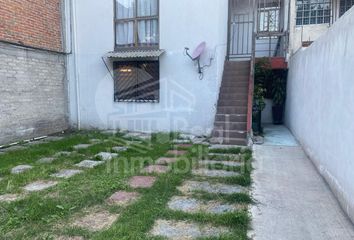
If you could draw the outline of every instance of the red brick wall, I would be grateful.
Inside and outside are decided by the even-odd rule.
[[[58,51],[62,50],[61,12],[60,0],[0,0],[0,40],[4,40],[30,46]]]

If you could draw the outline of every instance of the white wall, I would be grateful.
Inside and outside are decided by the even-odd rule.
[[[216,106],[226,52],[227,36],[227,25],[228,5],[227,0],[178,0],[160,0],[160,48],[167,51],[160,59],[160,103],[114,103],[113,98],[113,81],[100,57],[114,49],[113,0],[75,0],[76,32],[76,53],[75,53],[79,83],[79,114],[82,128],[117,128],[141,131],[167,131],[174,130],[204,134],[210,133],[212,129],[216,110]],[[207,63],[210,56],[215,56],[211,67],[206,69],[203,81],[199,79],[196,66],[184,54],[184,47],[194,48],[202,41],[207,41],[208,51],[204,56],[203,63]],[[72,78],[70,96],[72,123],[77,122],[76,105],[75,78],[74,69],[71,73]]]
[[[290,59],[286,113],[286,121],[288,126],[301,143],[308,154],[333,190],[347,214],[354,220],[354,135],[354,80],[353,76],[354,56],[353,44],[354,40],[354,9],[350,9],[347,14],[337,21],[324,36],[320,37],[311,47],[300,51]]]

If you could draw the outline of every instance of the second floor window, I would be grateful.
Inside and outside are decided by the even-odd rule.
[[[115,0],[115,30],[116,48],[142,47],[158,47],[159,41],[159,4],[158,0]]]
[[[331,2],[328,0],[297,0],[296,4],[297,14],[296,21],[296,25],[300,25],[321,24],[325,24],[330,23],[331,15]]]

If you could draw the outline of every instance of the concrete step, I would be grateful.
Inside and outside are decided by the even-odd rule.
[[[247,130],[247,123],[245,122],[220,122],[216,121],[214,124],[214,129],[222,129],[227,131],[228,130],[236,130],[243,131]]]
[[[247,114],[216,114],[215,121],[220,122],[230,121],[231,122],[246,122],[247,120]]]
[[[248,111],[247,107],[243,106],[241,107],[217,107],[217,114],[247,114],[247,109]]]
[[[237,93],[235,90],[231,90],[229,91],[224,89],[224,91],[219,93],[219,99],[222,100],[248,100],[248,92]]]
[[[240,81],[240,82],[236,79],[233,81],[223,81],[221,86],[226,88],[227,87],[233,87],[240,88],[244,87],[248,89],[249,86],[248,81]]]
[[[249,76],[247,75],[232,75],[224,74],[223,76],[222,83],[229,82],[247,82],[248,84],[249,80]]]
[[[210,141],[213,144],[232,145],[247,146],[247,140],[243,138],[211,138]]]
[[[225,94],[231,94],[246,95],[247,98],[248,94],[248,87],[242,87],[244,88],[238,87],[227,87],[221,86],[220,91],[220,95],[218,96],[221,96]]]
[[[249,106],[247,105],[248,103],[247,99],[239,100],[232,100],[221,98],[219,98],[218,105],[218,106],[222,107],[220,106]]]
[[[214,129],[212,133],[212,137],[215,138],[221,138],[219,137],[226,138],[235,138],[246,139],[247,135],[247,131],[233,130],[226,130]]]

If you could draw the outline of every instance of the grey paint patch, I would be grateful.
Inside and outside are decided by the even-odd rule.
[[[201,168],[192,171],[193,175],[201,176],[206,177],[231,177],[240,176],[240,173],[235,172],[231,171],[219,170],[212,170]]]
[[[13,168],[12,167],[11,173],[14,174],[19,174],[27,171],[33,168],[32,166],[28,165],[20,165],[18,166],[17,166]]]
[[[182,186],[178,187],[178,190],[184,194],[189,194],[194,192],[198,192],[200,191],[215,194],[225,194],[244,193],[248,191],[244,188],[240,186],[236,186],[217,183],[216,184],[212,184],[208,182],[204,181],[205,182],[191,181],[185,181]]]
[[[71,169],[67,170],[62,170],[55,174],[52,174],[51,177],[62,178],[63,178],[67,179],[72,177],[83,172],[82,170],[74,170]]]
[[[103,163],[105,162],[101,161],[85,160],[81,162],[75,165],[75,166],[83,168],[93,168],[100,165],[105,164]]]
[[[45,190],[54,186],[58,184],[58,182],[54,181],[36,181],[38,182],[34,182],[25,186],[24,189],[25,190],[29,192],[33,192]]]
[[[173,240],[190,240],[199,238],[203,238],[220,237],[223,235],[227,235],[230,231],[226,228],[220,227],[214,227],[210,225],[200,225],[196,223],[183,221],[177,221],[157,220],[151,232],[151,235],[156,236],[164,237]]]

